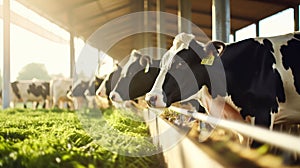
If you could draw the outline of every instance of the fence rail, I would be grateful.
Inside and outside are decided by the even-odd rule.
[[[194,118],[208,123],[213,124],[226,129],[234,130],[246,136],[248,136],[259,141],[274,145],[275,146],[291,151],[298,153],[300,153],[300,137],[295,136],[283,133],[268,130],[268,129],[250,125],[238,122],[226,120],[209,116],[201,113],[193,112],[180,108],[172,106],[169,109],[184,115],[190,116],[194,117]]]

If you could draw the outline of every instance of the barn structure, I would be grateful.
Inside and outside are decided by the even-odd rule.
[[[228,42],[230,33],[234,36],[236,31],[251,24],[256,24],[257,36],[259,36],[259,21],[262,19],[289,8],[294,8],[295,30],[299,30],[299,6],[300,0],[242,0],[203,0],[199,1],[195,0],[179,0],[175,1],[171,0],[119,0],[113,1],[91,0],[75,0],[71,1],[65,0],[49,0],[45,1],[33,0],[17,0],[22,4],[48,19],[66,30],[70,33],[70,77],[74,72],[74,37],[80,37],[87,43],[94,43],[88,38],[98,29],[104,26],[108,22],[133,13],[148,11],[143,17],[138,17],[130,21],[124,19],[119,21],[118,25],[124,25],[114,27],[105,37],[102,41],[106,42],[118,35],[118,32],[129,32],[133,29],[139,28],[139,33],[132,34],[112,44],[106,52],[116,60],[120,60],[129,54],[133,48],[138,49],[147,47],[168,48],[171,44],[173,37],[168,34],[164,34],[164,32],[171,32],[176,35],[179,32],[187,32],[195,34],[199,41],[206,41],[210,39]],[[10,0],[4,0],[2,10],[4,21],[4,65],[3,76],[4,80],[3,97],[3,108],[8,107],[9,103],[7,97],[9,96],[8,89],[10,78],[10,44],[9,28],[10,18]],[[172,14],[179,17],[177,20],[168,20],[164,14]],[[197,25],[208,38],[203,38],[203,34],[199,34],[192,25]],[[152,53],[154,56],[159,57],[159,53]],[[100,46],[93,46],[100,50]],[[147,15],[153,14],[153,17]]]
[[[70,33],[70,78],[74,73],[75,62],[74,49],[74,37],[80,37],[86,42],[99,50],[104,51],[114,59],[120,60],[129,55],[132,49],[138,49],[154,47],[168,49],[172,42],[173,38],[177,33],[184,32],[193,33],[199,41],[206,42],[209,40],[220,40],[228,43],[230,34],[235,38],[235,32],[251,24],[256,24],[256,36],[259,36],[259,21],[265,18],[273,15],[281,11],[291,8],[294,10],[294,30],[299,31],[299,8],[300,0],[115,0],[111,1],[97,0],[16,0],[20,3],[61,27]],[[10,0],[3,0],[3,5],[0,9],[1,13],[0,15],[4,20],[4,41],[3,90],[2,94],[3,100],[3,108],[9,107],[10,62],[10,22],[15,22],[11,18],[13,14],[10,10]],[[105,29],[105,33],[95,37],[95,32],[100,29]],[[46,36],[44,37],[59,41],[64,40],[54,36]],[[153,56],[157,58],[161,56],[159,52],[151,51]],[[106,28],[107,24],[112,21],[116,25]],[[27,24],[23,22],[20,26],[28,26],[29,22]],[[25,20],[20,15],[19,18]]]

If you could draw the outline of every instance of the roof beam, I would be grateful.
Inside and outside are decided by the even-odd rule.
[[[58,15],[63,13],[68,12],[80,7],[88,4],[94,2],[99,1],[97,0],[86,0],[86,1],[78,3],[72,4],[72,5],[67,7],[63,6],[59,9],[55,11],[53,11],[54,14],[58,14]]]
[[[271,4],[275,4],[281,6],[290,7],[294,7],[296,6],[300,4],[294,1],[290,1],[284,0],[285,1],[281,0],[250,0],[252,1],[262,3]]]
[[[96,19],[110,13],[115,12],[124,8],[131,6],[131,4],[127,4],[120,6],[116,8],[114,8],[110,10],[96,14],[92,16],[82,19],[79,19],[75,20],[74,25],[81,24],[83,24],[94,19]]]
[[[68,40],[66,40],[59,36],[35,23],[12,11],[10,11],[10,19],[11,23],[12,23],[25,29],[31,32],[49,40],[54,42],[64,44],[68,44]],[[0,18],[3,18],[3,14],[2,16],[3,11],[3,7],[4,6],[0,5]]]
[[[246,21],[250,21],[257,20],[257,18],[253,18],[247,17],[236,16],[231,14],[231,19],[242,20]],[[192,9],[192,14],[196,13],[197,14],[207,15],[211,16],[212,14],[210,11],[208,12],[198,10]],[[170,10],[176,10],[177,12],[177,8],[175,7],[168,6],[166,7]]]

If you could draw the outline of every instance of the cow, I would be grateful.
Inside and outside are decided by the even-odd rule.
[[[102,78],[95,76],[95,80],[85,81],[77,81],[73,86],[72,90],[68,92],[68,97],[74,100],[75,100],[77,107],[76,106],[77,109],[84,105],[86,102],[90,103],[89,106],[105,108],[106,108],[111,104],[109,101],[108,96],[114,87],[118,80],[122,69],[119,65],[116,65],[116,69],[104,78]]]
[[[71,90],[73,82],[73,80],[71,79],[57,78],[59,79],[54,79],[50,81],[50,86],[51,90],[50,95],[52,104],[52,108],[61,108],[63,107],[63,103],[67,103],[67,108],[70,109],[74,109],[74,105],[72,100],[67,96],[67,93]]]
[[[39,103],[39,102],[43,102],[43,108],[46,108],[48,102],[49,105],[50,97],[50,83],[46,81],[30,80],[29,80],[17,81],[11,83],[11,100],[14,105],[18,102],[22,102],[24,106],[24,108],[27,108],[27,102],[35,102],[37,103],[35,107],[36,108],[38,107]]]
[[[143,96],[150,91],[160,70],[159,65],[161,60],[153,60],[151,56],[140,54],[142,53],[136,50],[132,50],[132,51],[128,60],[122,69],[120,77],[113,90],[110,94],[110,99],[114,102],[120,103],[131,100],[135,101],[139,98]],[[181,102],[178,106],[183,107],[192,111],[205,112],[205,109],[199,104],[197,100],[193,99],[185,102]]]
[[[111,92],[115,87],[118,82],[122,71],[122,67],[120,65],[116,64],[116,69],[108,75],[106,77],[103,81],[101,85],[99,87],[96,92],[96,96],[97,95],[101,97],[109,99],[109,96]]]
[[[267,127],[271,124],[271,117],[270,113],[276,113],[281,122],[297,124],[300,120],[300,107],[298,103],[300,99],[300,57],[298,56],[300,51],[300,34],[298,32],[290,34],[269,38],[252,38],[230,44],[225,44],[219,41],[213,41],[206,44],[201,43],[195,40],[192,34],[181,33],[176,36],[170,49],[162,58],[161,70],[151,91],[147,93],[145,99],[151,107],[168,107],[174,102],[185,99],[192,95],[196,94],[203,86],[207,87],[209,94],[212,100],[218,102],[224,101],[225,96],[230,97],[232,101],[244,119],[248,116],[255,117],[255,124],[260,126]],[[192,82],[194,82],[194,86],[190,87]]]
[[[95,79],[89,81],[87,80],[79,80],[75,82],[71,90],[67,93],[68,98],[73,100],[75,104],[75,109],[81,108],[87,105],[90,106],[91,106],[90,102],[91,103],[92,103],[93,108],[95,104],[94,99],[97,88],[99,87],[103,80],[97,77],[95,77]],[[97,86],[95,85],[96,83],[97,85]],[[90,104],[87,104],[88,103]]]
[[[144,95],[150,91],[159,72],[159,60],[153,60],[149,55],[143,55],[138,51],[134,49],[131,53],[129,58],[125,65],[124,65],[117,83],[114,88],[110,94],[110,100],[117,102],[121,102],[125,100],[133,100],[139,97]]]

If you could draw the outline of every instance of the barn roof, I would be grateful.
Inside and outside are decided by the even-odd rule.
[[[17,1],[38,13],[68,31],[73,32],[75,36],[81,37],[85,40],[89,38],[99,27],[112,20],[130,13],[140,11],[142,8],[137,8],[137,4],[142,1],[138,0],[60,0],[17,0]],[[290,8],[296,7],[300,4],[300,0],[230,0],[231,24],[231,31],[232,33],[242,28],[281,11]],[[192,12],[191,21],[204,31],[206,35],[211,38],[212,30],[212,0],[191,0]],[[135,43],[133,42],[134,36],[129,36],[114,45],[108,53],[110,55],[115,58],[120,59],[120,54],[129,53],[133,48],[137,48]],[[178,9],[177,0],[165,0],[165,12],[176,14]],[[166,29],[172,30],[177,29],[177,22],[166,22]],[[149,4],[149,10],[155,11],[156,7],[156,0],[148,0]],[[155,35],[152,35],[153,44],[156,44]],[[119,29],[125,31],[129,27],[123,27]],[[115,34],[107,34],[107,40],[111,36]],[[169,45],[171,42],[172,38],[167,39]]]

